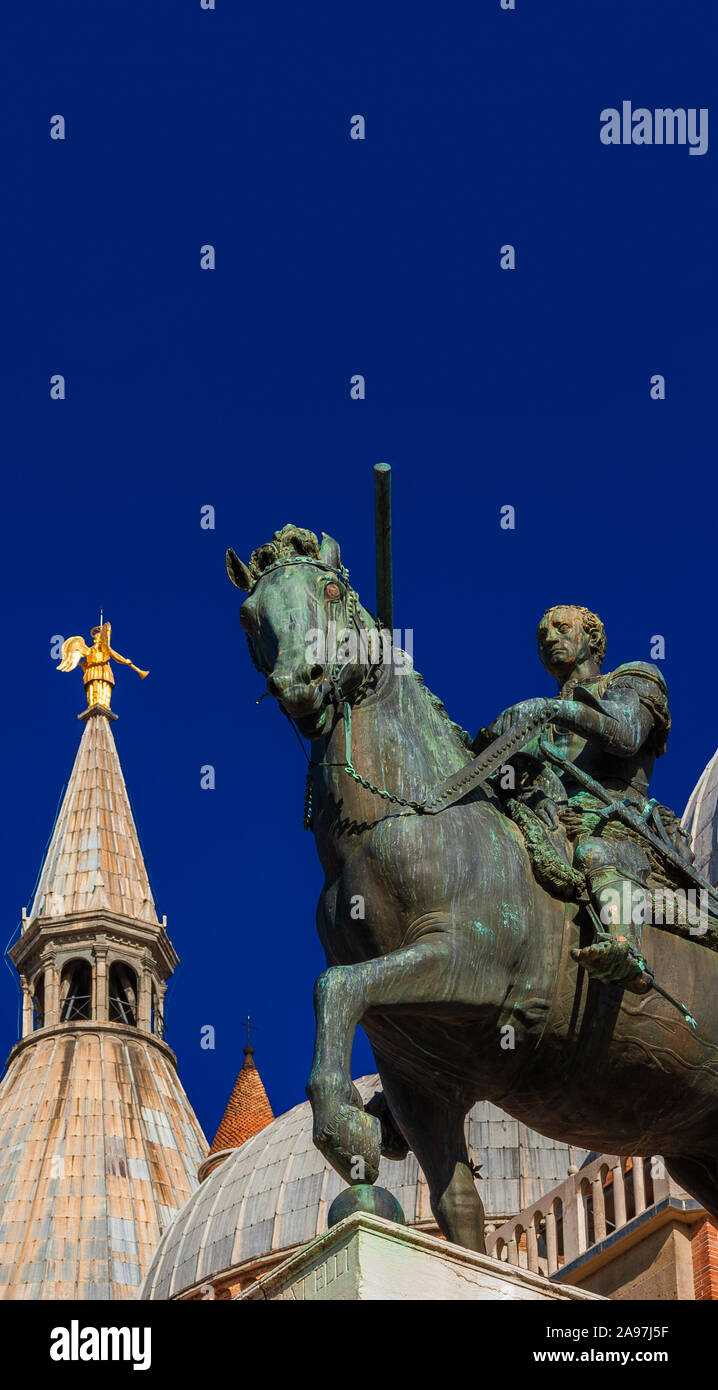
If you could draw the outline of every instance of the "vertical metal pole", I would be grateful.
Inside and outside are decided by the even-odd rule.
[[[393,589],[392,566],[391,525],[391,469],[388,463],[379,463],[374,466],[375,523],[376,559],[376,596],[377,616],[382,626],[393,631]]]

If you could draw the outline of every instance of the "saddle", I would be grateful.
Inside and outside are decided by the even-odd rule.
[[[693,867],[693,856],[686,844],[687,839],[675,814],[667,807],[656,805],[659,823],[675,849],[670,860],[660,853],[653,840],[641,835],[639,829],[616,820],[606,813],[610,795],[604,790],[605,801],[584,792],[568,800],[555,800],[543,788],[536,787],[499,801],[502,810],[521,830],[536,881],[552,896],[561,900],[579,902],[587,896],[586,876],[572,864],[573,848],[579,836],[599,833],[609,839],[638,838],[651,866],[643,885],[646,896],[646,921],[650,924],[718,952],[718,898]],[[683,860],[684,871],[676,862]]]

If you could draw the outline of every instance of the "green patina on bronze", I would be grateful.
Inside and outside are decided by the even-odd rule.
[[[644,883],[652,867],[638,833],[613,838],[582,822],[578,787],[547,764],[536,741],[522,743],[512,798],[528,813],[521,828],[509,817],[497,779],[471,781],[471,743],[416,673],[357,659],[308,660],[309,630],[350,627],[359,637],[376,630],[376,621],[352,590],[335,541],[288,525],[244,564],[228,552],[229,577],[249,594],[241,613],[253,660],[284,712],[311,743],[312,826],[325,878],[316,916],[328,968],[316,983],[316,1052],[307,1091],[313,1106],[315,1143],[349,1183],[360,1157],[367,1183],[375,1182],[381,1153],[398,1159],[411,1147],[427,1176],[435,1217],[448,1240],[483,1250],[483,1211],[464,1143],[464,1116],[478,1099],[492,1100],[523,1122],[556,1139],[603,1152],[664,1155],[669,1171],[718,1218],[718,957],[692,941],[646,925],[639,945],[660,983],[689,1004],[701,1027],[693,1032],[671,1003],[650,990],[630,958],[632,925],[619,922],[605,932],[609,951],[602,955],[589,908],[600,886],[620,875]],[[602,676],[602,626],[586,609],[552,609],[539,631],[540,654],[559,683],[559,699],[522,701],[475,739],[478,757],[527,719],[575,763],[618,797],[645,804],[654,758],[664,751],[670,720],[661,673],[641,662]],[[371,1039],[384,1095],[365,1107],[350,1077],[351,1046],[360,1021]],[[588,884],[581,903],[556,896],[555,857]],[[431,814],[438,789],[465,784],[470,789]],[[345,705],[351,706],[351,757],[357,778],[347,773]],[[513,1028],[513,1047],[501,1047],[505,1024]],[[627,981],[628,989],[600,978],[601,972]],[[681,844],[674,824],[669,842]]]

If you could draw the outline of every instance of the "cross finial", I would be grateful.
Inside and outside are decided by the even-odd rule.
[[[257,1031],[257,1025],[251,1025],[251,1017],[248,1013],[246,1022],[247,1032],[247,1046],[245,1051],[254,1051],[251,1042],[251,1030]]]

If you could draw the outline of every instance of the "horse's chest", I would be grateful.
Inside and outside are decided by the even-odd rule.
[[[386,821],[364,835],[342,862],[323,892],[322,911],[327,937],[331,940],[333,952],[344,961],[365,959],[400,948],[412,922],[440,903],[449,904],[452,893],[442,858],[433,851],[425,824],[398,818],[392,822]]]

